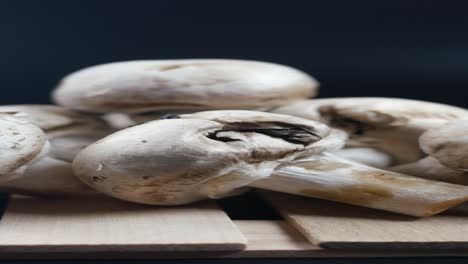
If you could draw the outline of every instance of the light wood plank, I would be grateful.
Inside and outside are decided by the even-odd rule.
[[[235,255],[241,254],[250,256],[251,257],[305,257],[313,255],[317,255],[315,251],[322,249],[311,244],[299,233],[287,223],[284,221],[260,220],[243,220],[241,221],[234,221],[235,223],[248,240],[247,248],[241,252],[236,252]]]
[[[270,251],[274,251],[278,250],[283,251],[292,251],[315,250],[320,249],[320,248],[310,243],[299,233],[287,223],[284,221],[262,220],[242,220],[238,221],[234,221],[240,230],[246,237],[248,241],[248,244],[245,250],[252,251],[266,250]]]
[[[468,213],[460,211],[456,213],[448,213],[426,218],[416,218],[370,209],[321,200],[271,192],[261,192],[262,196],[275,208],[300,232],[311,242],[322,247],[335,248],[400,249],[424,249],[428,248],[437,249],[459,249],[468,248]]]
[[[183,207],[160,207],[137,205],[107,198],[83,200],[45,200],[16,197],[12,198],[4,215],[0,222],[0,252],[26,252],[30,251],[39,252],[64,251],[68,252],[95,251],[99,252],[120,251],[225,251],[240,250],[244,248],[246,244],[245,238],[225,213],[212,202],[205,202]]]
[[[21,252],[10,251],[0,253],[0,259],[118,259],[178,258],[302,258],[306,257],[323,258],[352,257],[386,257],[431,256],[468,256],[467,250],[405,250],[347,249],[325,249],[312,245],[306,241],[304,237],[300,234],[285,221],[273,221],[265,220],[245,221],[242,220],[234,222],[249,241],[246,249],[241,251],[153,251],[149,249],[141,251],[129,251],[124,249],[117,251],[87,251],[86,253],[72,250],[75,248],[68,248],[73,251],[60,251],[46,252],[30,250]]]

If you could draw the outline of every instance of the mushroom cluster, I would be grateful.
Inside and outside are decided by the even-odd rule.
[[[335,201],[420,217],[433,215],[468,201],[468,110],[436,103],[394,98],[350,98],[310,99],[317,94],[318,82],[302,71],[282,65],[253,61],[210,59],[186,60],[135,61],[104,64],[80,70],[65,77],[52,94],[57,105],[17,105],[0,107],[0,191],[19,194],[62,197],[71,196],[106,195],[131,202],[154,205],[181,205],[209,198],[214,199],[239,194],[252,187]]]

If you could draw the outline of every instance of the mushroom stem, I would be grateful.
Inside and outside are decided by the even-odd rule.
[[[464,186],[413,177],[370,167],[347,160],[326,152],[312,159],[305,158],[278,166],[270,177],[253,182],[249,186],[258,188],[335,201],[420,217],[430,216],[451,208],[468,200],[468,187]]]

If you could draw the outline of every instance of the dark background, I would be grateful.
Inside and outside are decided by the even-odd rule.
[[[0,104],[48,103],[50,91],[63,75],[87,66],[114,61],[141,59],[200,58],[229,58],[261,60],[291,65],[307,72],[316,77],[322,84],[320,97],[355,96],[377,96],[402,97],[441,102],[468,107],[468,5],[463,1],[339,1],[335,0],[319,1],[204,1],[200,0],[172,1],[40,1],[0,1]],[[277,217],[266,211],[262,212],[264,205],[251,202],[250,196],[223,200],[222,204],[228,212],[240,219],[249,219],[246,210],[272,218]],[[467,259],[399,259],[400,263],[465,263]],[[393,259],[369,260],[356,260],[356,263],[392,263]],[[238,260],[214,261],[210,262],[247,263],[268,263],[256,261]],[[317,260],[326,263],[349,263],[348,260],[329,260]],[[316,263],[311,260],[296,260],[297,263]]]
[[[0,98],[0,104],[25,103],[48,103],[48,93],[65,74],[83,67],[106,62],[139,59],[195,58],[232,58],[270,61],[290,65],[306,71],[322,82],[321,97],[352,96],[385,96],[414,98],[468,106],[465,96],[468,88],[468,5],[461,1],[276,1],[175,1],[12,1],[0,1],[0,86],[3,92]]]

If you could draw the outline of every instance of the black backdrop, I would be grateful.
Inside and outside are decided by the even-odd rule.
[[[2,92],[0,104],[23,103],[48,103],[49,92],[63,75],[86,66],[113,61],[138,59],[197,58],[232,58],[262,60],[286,64],[302,69],[319,79],[322,84],[321,97],[352,96],[385,96],[415,98],[468,106],[465,96],[468,88],[468,5],[460,1],[281,1],[176,1],[41,1],[0,1],[0,85]]]

